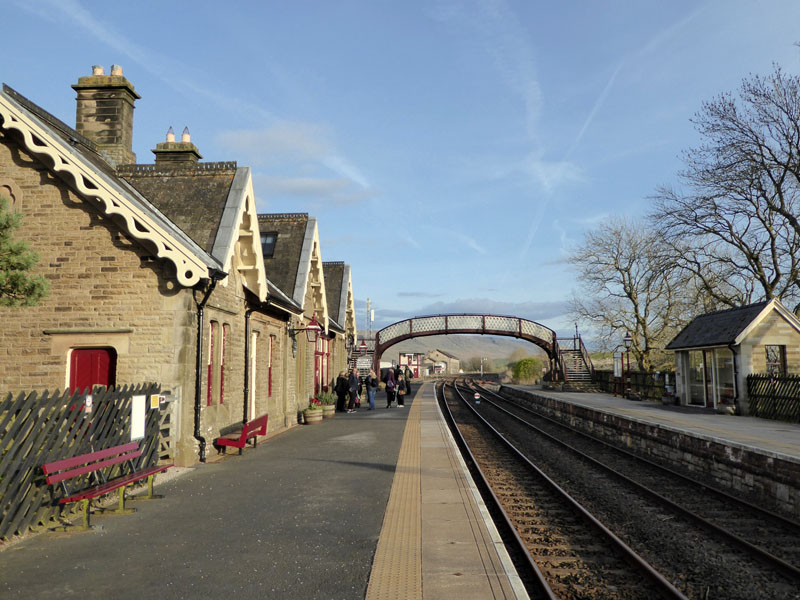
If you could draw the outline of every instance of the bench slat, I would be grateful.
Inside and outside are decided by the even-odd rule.
[[[132,460],[141,456],[141,452],[138,448],[138,444],[134,443],[137,447],[135,451],[126,453],[121,455],[90,463],[84,466],[57,473],[50,475],[46,478],[47,483],[51,484],[56,483],[82,475],[97,471],[103,468],[126,462]]]
[[[63,459],[42,465],[43,473],[48,474],[64,470],[75,466],[84,465],[90,462],[108,457],[116,454],[120,454],[134,450],[139,448],[138,442],[129,442],[129,443],[65,459]]]
[[[88,499],[96,498],[126,485],[145,479],[150,476],[165,471],[174,465],[157,465],[132,474],[116,478],[106,483],[79,491],[67,497],[62,498],[58,501],[63,504]]]

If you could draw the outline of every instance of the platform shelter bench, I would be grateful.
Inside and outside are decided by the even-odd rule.
[[[41,465],[46,478],[46,482],[56,489],[60,487],[64,494],[59,500],[60,505],[81,502],[83,513],[82,529],[88,530],[90,526],[91,501],[115,490],[119,490],[119,507],[115,512],[122,514],[134,511],[125,508],[125,488],[144,479],[148,480],[148,498],[153,498],[153,481],[156,474],[166,471],[172,464],[147,467],[136,470],[132,461],[143,454],[136,441]],[[104,470],[115,465],[121,465],[122,474],[109,480]],[[87,475],[90,487],[81,486],[87,479]],[[80,489],[72,489],[77,485]]]
[[[268,414],[265,414],[243,424],[241,430],[234,431],[219,437],[214,441],[214,446],[225,455],[228,446],[239,448],[239,454],[241,455],[246,444],[249,439],[253,439],[253,447],[256,448],[258,435],[264,436],[267,432]]]

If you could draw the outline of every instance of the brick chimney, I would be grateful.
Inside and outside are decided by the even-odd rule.
[[[188,127],[184,128],[180,142],[175,142],[175,135],[171,126],[167,133],[165,142],[158,143],[156,149],[151,151],[155,154],[155,164],[170,169],[194,169],[202,157],[199,152],[196,146],[192,143]]]
[[[77,132],[96,143],[98,148],[108,153],[117,165],[136,163],[136,157],[132,150],[133,119],[134,101],[140,98],[133,86],[123,75],[121,66],[111,65],[111,75],[105,75],[103,66],[93,66],[92,75],[79,78],[78,83],[71,87],[77,91],[76,124]]]

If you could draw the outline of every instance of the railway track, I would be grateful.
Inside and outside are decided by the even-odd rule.
[[[542,434],[551,436],[566,448],[594,460],[611,474],[623,480],[627,480],[672,505],[675,510],[683,513],[705,527],[727,537],[734,543],[739,543],[765,564],[784,573],[800,586],[800,523],[742,499],[668,467],[591,437],[550,418],[541,415],[514,400],[481,387],[471,386],[488,399],[497,399],[504,403],[502,407]]]
[[[591,511],[622,539],[638,552],[689,598],[800,598],[800,572],[796,562],[800,553],[800,525],[746,504],[726,494],[709,490],[697,482],[684,480],[636,457],[579,433],[565,430],[564,426],[508,401],[493,397],[489,390],[481,389],[481,403],[465,402],[502,432],[502,437],[516,447]],[[471,400],[473,388],[464,388],[463,395]]]
[[[539,469],[511,446],[501,442],[502,437],[474,412],[453,387],[440,393],[444,410],[457,425],[460,436],[473,455],[467,458],[479,468],[509,521],[518,533],[518,538],[536,565],[538,584],[530,593],[534,598],[595,599],[613,599],[687,598],[683,594],[566,493]]]

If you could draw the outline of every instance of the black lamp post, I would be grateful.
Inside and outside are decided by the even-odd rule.
[[[627,374],[628,382],[628,386],[630,383],[630,364],[629,355],[630,349],[632,345],[632,337],[629,331],[626,331],[625,337],[623,339],[623,343],[626,350]],[[623,365],[623,393],[626,397],[628,392],[628,387],[626,386],[625,365]]]

